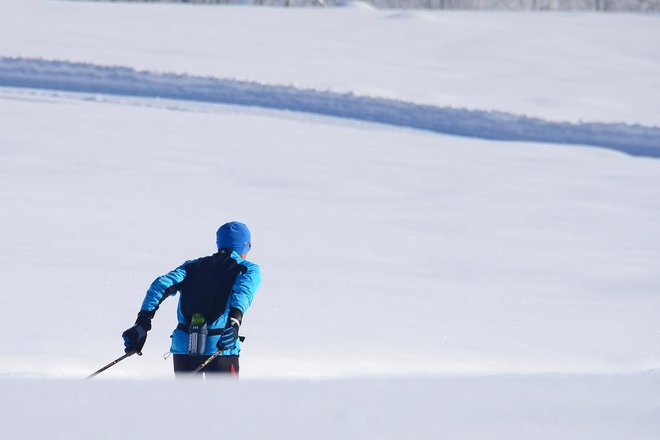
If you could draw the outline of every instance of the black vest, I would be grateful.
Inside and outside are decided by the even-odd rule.
[[[225,311],[236,279],[240,273],[244,273],[247,269],[244,265],[240,265],[231,256],[232,251],[228,249],[221,249],[218,253],[192,262],[185,265],[186,277],[177,287],[181,292],[180,305],[181,311],[188,325],[191,321],[193,314],[201,313],[209,324],[217,320]]]

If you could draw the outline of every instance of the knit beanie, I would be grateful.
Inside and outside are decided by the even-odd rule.
[[[233,250],[242,255],[249,251],[251,247],[251,235],[249,230],[245,224],[234,221],[222,225],[218,230],[216,234],[216,241],[218,249],[228,248]]]

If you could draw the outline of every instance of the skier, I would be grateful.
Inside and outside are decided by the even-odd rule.
[[[141,353],[153,318],[161,303],[168,297],[181,292],[178,307],[178,324],[172,335],[171,349],[175,375],[179,376],[193,371],[217,351],[222,350],[221,354],[203,368],[202,373],[229,373],[238,377],[239,367],[240,339],[238,333],[244,314],[250,306],[261,280],[259,266],[244,259],[251,248],[251,235],[246,225],[239,222],[230,222],[221,226],[216,233],[217,253],[186,262],[172,271],[156,279],[148,289],[134,325],[122,334],[126,354]]]

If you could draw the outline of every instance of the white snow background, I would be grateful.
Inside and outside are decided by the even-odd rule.
[[[251,438],[657,439],[660,435],[660,160],[591,146],[484,140],[315,114],[236,105],[95,92],[83,86],[93,77],[76,62],[98,67],[102,81],[122,80],[120,68],[214,78],[288,87],[303,96],[311,90],[478,111],[498,111],[552,121],[639,124],[648,127],[645,142],[652,146],[660,123],[660,19],[659,15],[464,13],[379,11],[360,5],[329,10],[0,0],[0,264],[3,284],[0,353],[0,438],[179,438],[194,435]],[[228,220],[242,220],[252,227],[254,246],[249,258],[261,265],[264,282],[245,318],[241,381],[173,382],[170,360],[163,360],[175,322],[176,298],[163,303],[142,356],[131,357],[89,382],[83,377],[122,354],[121,332],[132,324],[150,281],[190,258],[213,253],[216,227]],[[64,61],[73,90],[48,83],[48,65]]]

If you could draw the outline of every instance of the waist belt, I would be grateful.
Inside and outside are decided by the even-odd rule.
[[[208,329],[208,336],[213,336],[220,335],[223,333],[224,329]],[[177,330],[181,330],[187,333],[188,333],[189,329],[189,326],[185,324],[179,323],[176,328]],[[244,336],[239,336],[239,338],[241,342],[245,341],[246,337]]]
[[[224,329],[223,329],[217,328],[219,329],[208,329],[208,335],[211,336],[220,335],[222,334]],[[185,324],[180,323],[177,325],[177,329],[186,332],[187,334],[189,330],[189,326]]]

